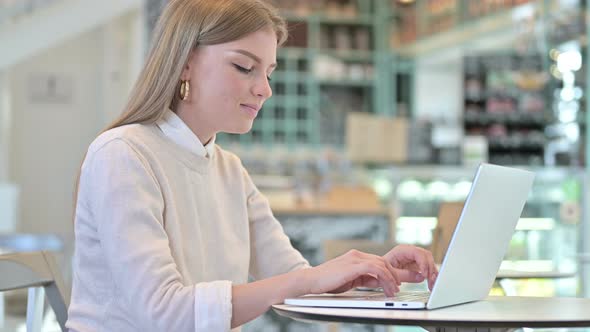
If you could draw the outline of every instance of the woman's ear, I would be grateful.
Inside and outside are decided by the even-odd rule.
[[[191,52],[187,62],[185,65],[181,74],[181,80],[185,81],[190,80],[191,76],[191,70],[194,63],[195,62],[196,52],[192,51]]]

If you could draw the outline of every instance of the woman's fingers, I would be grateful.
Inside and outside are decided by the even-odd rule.
[[[428,251],[424,249],[421,249],[423,253],[424,260],[427,267],[426,270],[428,271],[425,277],[428,281],[428,286],[431,291],[432,289],[435,281],[437,276],[438,276],[438,272],[436,268],[432,254]]]
[[[436,280],[438,273],[432,254],[427,250],[415,246],[402,244],[397,246],[388,252],[384,257],[387,260],[396,268],[399,269],[408,270],[420,273],[423,278],[416,278],[420,282],[427,279],[429,289],[432,289]],[[407,273],[401,281],[411,280],[412,275]]]
[[[398,291],[397,281],[394,275],[387,267],[383,260],[376,259],[374,255],[367,254],[356,250],[352,250],[347,253],[345,260],[350,258],[350,262],[355,266],[355,271],[354,280],[360,280],[365,281],[364,276],[371,275],[378,280],[379,286],[383,287],[385,293],[391,295]]]
[[[409,246],[404,250],[408,255],[403,255],[401,261],[405,263],[403,267],[407,268],[406,266],[415,264],[418,268],[418,270],[424,278],[428,280],[430,290],[437,276],[437,272],[433,257],[431,253],[423,248]]]
[[[434,265],[432,261],[432,265],[428,257],[429,256],[429,252],[421,248],[413,247],[412,254],[409,258],[412,260],[409,262],[415,263],[418,267],[420,272],[425,279],[429,279],[433,271],[432,269]]]
[[[381,287],[380,281],[374,277],[370,275],[363,275],[359,280],[359,285],[355,286],[356,287],[363,287],[376,288]]]
[[[401,283],[398,276],[397,277],[397,272],[389,262],[382,257],[365,253],[359,252],[358,259],[367,265],[368,268],[375,268],[380,271],[377,275],[382,287],[383,287],[385,292],[388,296],[392,296],[399,291],[399,286]]]
[[[399,276],[398,274],[398,270],[393,267],[390,262],[379,256],[374,256],[376,257],[383,263],[392,275],[394,277],[397,286],[400,286],[402,281]]]
[[[403,276],[397,275],[403,271],[395,268],[388,260],[383,257],[378,256],[361,252],[357,250],[351,250],[345,254],[316,267],[311,270],[312,274],[308,279],[310,284],[309,288],[313,293],[340,292],[346,291],[354,287],[362,286],[371,287],[383,287],[384,291],[387,296],[394,296],[399,290],[399,286],[402,282],[416,277],[405,271]]]
[[[377,264],[373,261],[366,261],[357,265],[361,266],[361,268],[359,277],[366,274],[373,274],[379,281],[381,287],[383,287],[384,291],[388,296],[392,296],[399,291],[396,281],[390,271],[382,265]]]
[[[393,266],[388,260],[381,256],[370,254],[364,253],[360,253],[365,256],[364,257],[364,258],[369,259],[375,261],[376,264],[381,265],[388,269],[392,275],[395,280],[397,285],[401,285],[401,280],[398,279],[397,272],[398,270],[393,267]]]
[[[423,282],[426,278],[420,273],[419,272],[408,269],[400,269],[402,270],[397,270],[397,275],[399,279],[403,282],[409,282],[416,283]]]
[[[399,291],[399,285],[403,282],[419,282],[428,281],[428,287],[432,290],[438,274],[432,254],[428,251],[418,247],[406,245],[401,245],[392,251],[393,256],[387,255],[383,257],[365,253],[356,250],[350,251],[351,255],[347,258],[358,264],[364,264],[356,278],[359,278],[363,275],[368,273],[373,274],[380,286],[384,288],[385,293],[390,296]],[[361,278],[360,282],[374,284],[376,281],[366,278]]]
[[[428,282],[428,287],[431,291],[438,274],[434,261],[433,257],[430,252],[426,250],[421,248],[417,248],[418,250],[416,253],[415,258],[416,262],[419,267],[419,270],[423,278],[422,280],[426,279]]]

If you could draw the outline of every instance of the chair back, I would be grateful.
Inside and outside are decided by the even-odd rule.
[[[44,251],[36,251],[38,252],[15,253],[0,255],[0,292],[17,289],[29,288],[29,297],[27,307],[27,331],[34,330],[31,325],[39,326],[39,319],[38,315],[42,315],[43,301],[43,297],[31,295],[31,290],[42,289],[47,296],[48,301],[54,312],[62,331],[66,331],[65,325],[67,318],[67,309],[69,305],[69,292],[66,288],[55,260],[51,253]],[[41,303],[31,303],[32,301]],[[38,317],[31,317],[33,315]]]

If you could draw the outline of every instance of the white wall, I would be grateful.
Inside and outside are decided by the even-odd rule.
[[[9,74],[12,109],[9,167],[10,181],[19,185],[21,192],[19,220],[17,228],[21,232],[56,233],[71,241],[73,240],[73,224],[72,219],[74,182],[87,147],[105,125],[120,113],[128,94],[131,85],[130,68],[136,68],[138,64],[131,64],[137,58],[131,50],[133,43],[128,36],[135,31],[137,14],[128,14],[108,24],[67,41],[12,67]],[[61,95],[60,88],[69,99],[52,101],[48,94],[38,96],[44,89],[35,86],[50,76],[57,77],[57,95]]]
[[[116,118],[121,112],[128,98],[130,90],[143,64],[144,33],[142,26],[144,19],[140,12],[134,12],[123,16],[111,22],[102,29],[102,72],[102,97],[103,107],[100,113],[104,124],[108,124]]]
[[[98,131],[103,121],[100,115],[102,105],[101,96],[101,71],[102,59],[100,30],[95,30],[56,47],[12,68],[11,73],[12,100],[13,102],[10,168],[11,180],[21,186],[21,210],[18,230],[25,232],[42,232],[67,234],[71,232],[72,190],[76,172],[88,144]],[[44,75],[53,75],[72,85],[68,93],[72,100],[62,102],[33,101],[32,90],[37,78]]]
[[[0,43],[3,47],[0,57],[0,69],[9,68],[26,58],[33,56],[53,47],[58,43],[64,42],[90,30],[98,27],[129,12],[139,10],[146,0],[62,0],[54,1],[28,1],[33,3],[40,2],[48,2],[39,6],[33,5],[32,9],[4,21],[0,27]]]
[[[7,71],[0,71],[0,183],[7,181],[8,175],[7,159],[8,151],[8,143],[9,127],[8,123],[10,122],[9,116],[10,98],[8,76]]]

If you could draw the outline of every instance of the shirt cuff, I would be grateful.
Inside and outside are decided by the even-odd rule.
[[[231,327],[232,309],[232,282],[224,280],[223,281],[203,282],[195,285],[195,332],[210,331],[230,331]]]

